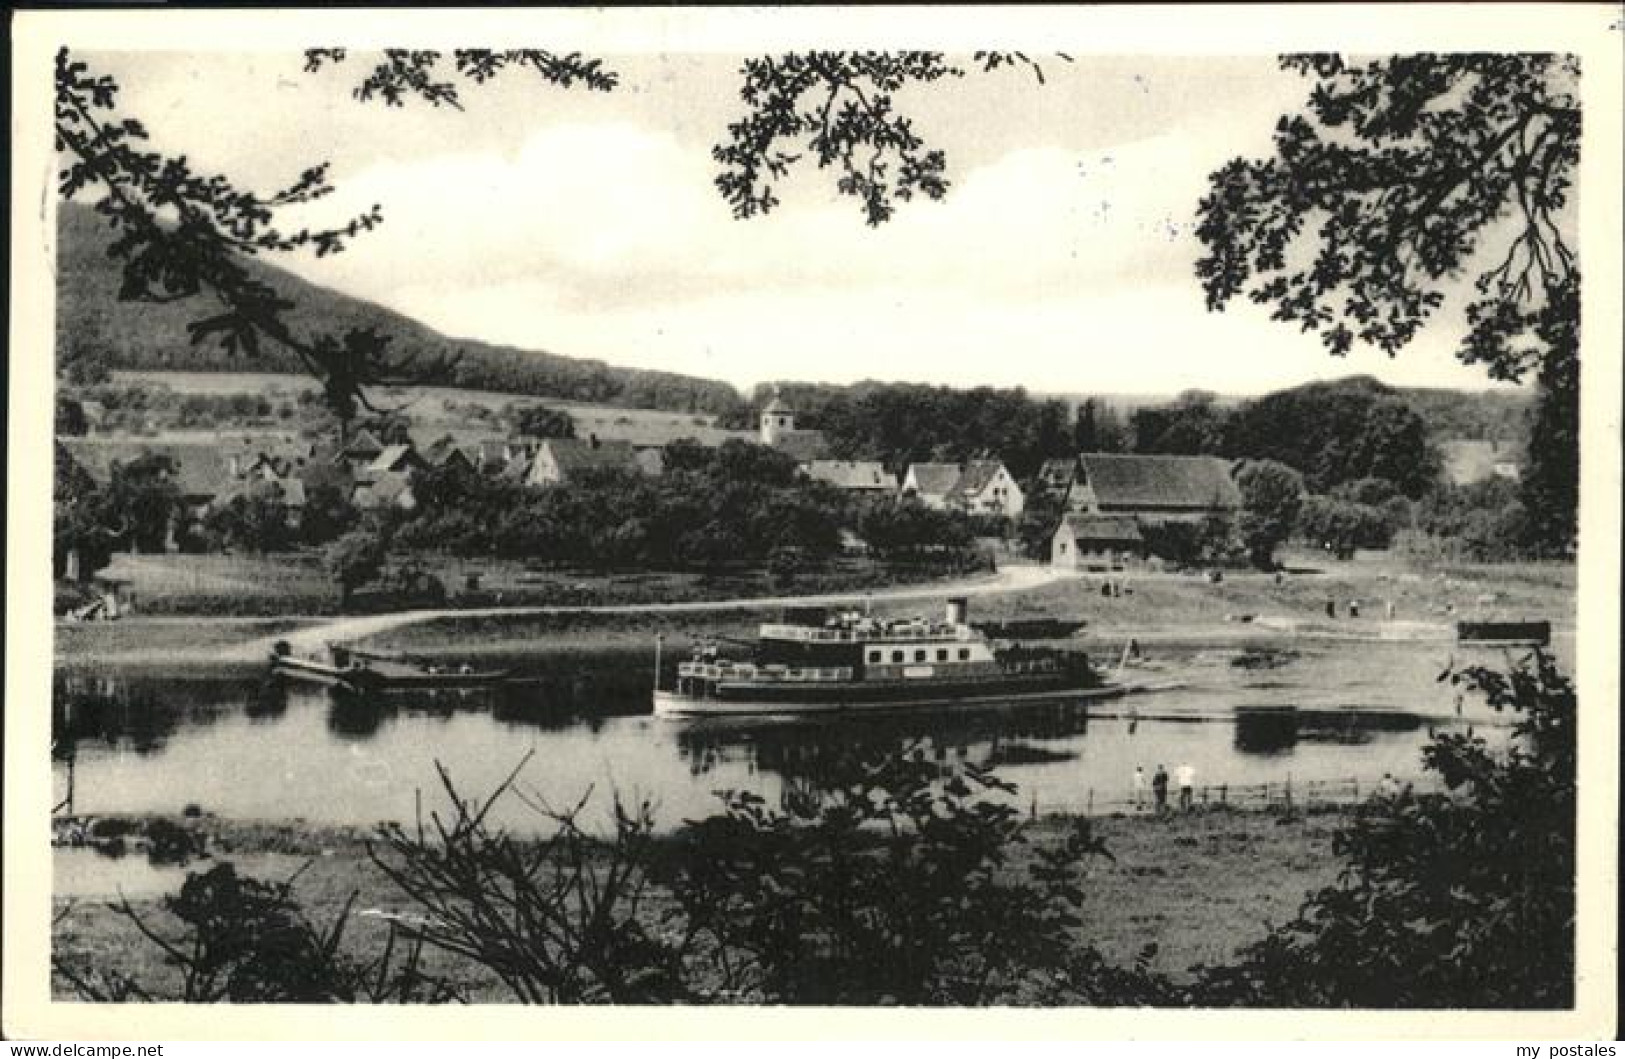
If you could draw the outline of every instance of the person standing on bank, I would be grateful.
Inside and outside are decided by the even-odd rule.
[[[1163,766],[1159,763],[1152,780],[1152,786],[1156,810],[1159,816],[1166,812],[1167,808],[1169,778]]]
[[[1176,772],[1179,789],[1180,809],[1188,812],[1192,809],[1194,780],[1194,768],[1187,763],[1179,765]]]
[[[1136,765],[1132,779],[1132,788],[1133,808],[1137,811],[1143,810],[1145,806],[1146,778],[1143,767]]]

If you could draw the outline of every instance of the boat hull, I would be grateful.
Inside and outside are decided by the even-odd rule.
[[[882,698],[864,697],[860,688],[849,695],[797,700],[754,698],[747,695],[727,698],[699,698],[656,689],[653,696],[654,714],[669,717],[733,716],[789,716],[867,713],[963,706],[993,706],[1010,704],[1077,703],[1114,698],[1131,690],[1119,684],[1092,688],[986,689],[965,692],[941,690],[934,692],[927,688],[911,689],[906,696]]]
[[[505,681],[509,675],[507,671],[485,671],[473,673],[427,673],[382,671],[378,668],[342,669],[320,661],[280,655],[272,660],[272,672],[279,675],[365,692],[464,690],[495,686]]]

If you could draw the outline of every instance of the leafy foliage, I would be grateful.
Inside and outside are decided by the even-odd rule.
[[[1198,234],[1209,252],[1196,265],[1212,310],[1241,295],[1272,307],[1273,317],[1319,333],[1328,351],[1341,356],[1358,340],[1393,354],[1410,342],[1443,302],[1448,281],[1485,257],[1495,262],[1476,277],[1459,359],[1485,366],[1492,378],[1517,381],[1536,369],[1543,392],[1545,434],[1530,450],[1534,495],[1540,496],[1542,544],[1562,551],[1574,538],[1573,468],[1577,459],[1579,268],[1570,243],[1574,223],[1571,191],[1580,143],[1579,64],[1574,56],[1523,54],[1418,54],[1354,64],[1336,55],[1289,55],[1281,64],[1315,79],[1305,113],[1284,116],[1277,125],[1273,158],[1235,159],[1214,173],[1200,206]]]
[[[1481,691],[1493,709],[1515,713],[1514,744],[1498,753],[1473,734],[1439,734],[1425,750],[1425,763],[1444,785],[1444,793],[1405,793],[1372,801],[1336,839],[1335,849],[1348,863],[1338,883],[1310,896],[1297,917],[1246,950],[1234,966],[1206,969],[1196,992],[1205,1002],[1320,1007],[1562,1008],[1572,1004],[1574,981],[1575,792],[1575,690],[1549,657],[1538,651],[1504,673],[1476,667],[1450,674],[1452,681]]]
[[[356,589],[377,578],[382,571],[387,557],[386,541],[374,527],[363,526],[352,530],[339,537],[328,546],[324,554],[324,562],[340,589],[342,603],[347,604]]]
[[[538,438],[572,438],[576,436],[576,426],[574,420],[568,412],[543,405],[537,405],[520,409],[515,416],[515,423],[519,433],[524,436]]]
[[[1237,528],[1251,561],[1260,569],[1274,569],[1274,550],[1291,536],[1302,503],[1303,479],[1296,471],[1278,462],[1266,460],[1247,463],[1235,476],[1244,503]]]
[[[1110,855],[1083,821],[1059,845],[1038,850],[1024,880],[1012,879],[1010,859],[1023,840],[1021,814],[1006,797],[1014,788],[975,767],[943,779],[923,755],[904,754],[876,763],[852,763],[844,776],[821,791],[795,789],[777,811],[754,793],[725,793],[725,813],[689,826],[673,888],[681,907],[726,973],[723,989],[738,1000],[811,1004],[976,1004],[1019,995],[1026,978],[1066,964],[1082,898],[1081,871],[1087,858]]]
[[[145,552],[163,551],[170,530],[184,514],[180,489],[173,479],[179,468],[170,456],[156,453],[144,453],[124,463],[116,461],[111,465],[109,483],[106,490],[106,502],[110,511],[117,513],[127,525],[128,540],[132,547]]]
[[[713,158],[722,168],[713,182],[739,219],[768,213],[779,205],[777,185],[804,156],[811,156],[819,169],[835,168],[837,192],[858,199],[866,222],[873,228],[891,219],[898,203],[920,197],[942,199],[949,185],[945,152],[930,147],[915,130],[913,120],[896,106],[898,94],[912,85],[927,85],[965,75],[965,69],[938,52],[812,51],[748,58],[741,67],[740,98],[748,109],[745,117],[728,125],[728,139],[713,148]],[[1021,53],[981,52],[974,59],[984,72],[1008,66],[1027,66],[1042,82],[1042,69]]]
[[[582,57],[578,52],[561,55],[542,49],[456,49],[450,54],[450,73],[477,86],[486,83],[508,68],[528,70],[545,82],[565,89],[579,84],[591,90],[607,92],[618,86],[618,74],[605,68],[601,60]],[[412,96],[439,107],[463,108],[457,82],[448,79],[447,58],[442,52],[430,50],[387,49],[351,93],[358,102],[380,100],[389,107],[402,107]],[[326,66],[342,64],[349,56],[346,48],[312,48],[305,51],[305,73],[316,73]]]
[[[56,150],[65,157],[58,188],[65,201],[96,188],[104,194],[90,205],[117,234],[106,251],[121,263],[120,300],[165,303],[208,293],[219,305],[219,313],[187,324],[193,344],[214,338],[228,352],[256,358],[265,340],[284,348],[323,383],[341,417],[365,400],[362,386],[383,381],[401,367],[385,358],[383,341],[374,333],[353,330],[342,335],[298,336],[285,319],[291,303],[246,267],[245,258],[311,248],[319,257],[342,251],[351,239],[382,222],[377,207],[335,228],[280,230],[275,224],[279,210],[306,205],[331,193],[324,163],[305,169],[294,183],[266,196],[238,189],[225,176],[196,174],[185,159],[139,149],[148,134],[140,122],[117,113],[118,84],[110,77],[97,75],[63,48],[56,55],[54,107]]]
[[[550,835],[533,842],[490,827],[485,821],[493,802],[510,792],[526,757],[505,782],[483,801],[464,801],[442,768],[440,776],[453,808],[448,819],[433,815],[427,829],[421,821],[411,834],[399,826],[384,826],[381,847],[372,849],[373,861],[424,913],[409,930],[415,941],[473,961],[494,973],[519,1001],[535,1003],[637,1003],[670,1002],[687,998],[677,948],[649,928],[638,914],[648,891],[653,812],[647,802],[631,809],[616,801],[614,838],[602,843],[577,823],[588,795],[572,810],[557,813],[530,802],[555,827]]]
[[[292,894],[293,881],[269,882],[238,874],[233,864],[224,861],[203,873],[189,873],[179,892],[164,898],[164,910],[184,927],[179,936],[167,936],[125,900],[113,906],[162,952],[180,976],[176,988],[162,992],[119,975],[102,973],[62,956],[53,956],[53,970],[74,987],[82,998],[95,1001],[166,1000],[190,1003],[234,1002],[275,1003],[353,1002],[444,1002],[455,995],[443,983],[433,982],[420,971],[421,945],[413,945],[397,958],[394,928],[378,956],[360,962],[340,950],[352,909],[348,902],[329,928],[311,923]]]
[[[205,527],[224,545],[253,553],[266,553],[286,550],[293,545],[296,535],[290,510],[276,487],[266,482],[267,487],[251,489],[232,497],[229,501],[212,509],[204,520]]]

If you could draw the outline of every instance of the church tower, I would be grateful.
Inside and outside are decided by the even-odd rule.
[[[760,440],[763,445],[775,447],[783,435],[794,431],[794,417],[788,405],[784,403],[775,387],[774,397],[762,411],[760,417]]]

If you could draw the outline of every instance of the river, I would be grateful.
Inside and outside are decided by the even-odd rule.
[[[924,755],[950,770],[964,762],[996,766],[1001,777],[1018,785],[1021,805],[1047,811],[1108,811],[1125,806],[1133,767],[1193,766],[1201,796],[1236,800],[1256,785],[1371,785],[1386,772],[1405,779],[1422,778],[1420,750],[1435,729],[1477,730],[1502,739],[1507,720],[1437,679],[1449,653],[1448,644],[1304,643],[1246,668],[1236,648],[1170,650],[1154,658],[1182,687],[1083,707],[1018,707],[795,721],[673,720],[650,715],[648,657],[641,651],[578,652],[565,658],[511,658],[537,680],[531,687],[499,693],[367,701],[266,677],[262,666],[202,672],[64,668],[55,679],[56,799],[72,794],[75,813],[178,813],[190,806],[228,818],[370,825],[445,806],[435,765],[443,766],[464,798],[486,795],[529,755],[519,783],[529,800],[564,809],[592,791],[588,813],[607,818],[610,793],[652,800],[663,826],[715,812],[718,790],[749,789],[775,800],[788,784],[824,785],[853,762],[899,751]],[[518,828],[536,824],[535,808],[511,797],[495,806],[493,821]]]

